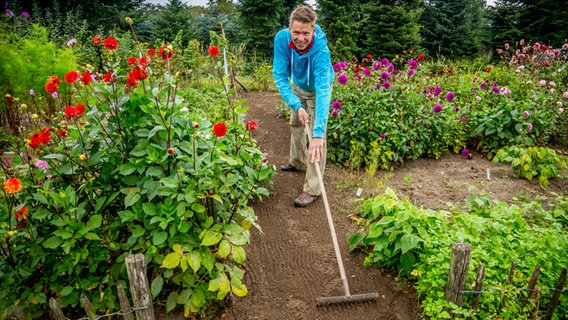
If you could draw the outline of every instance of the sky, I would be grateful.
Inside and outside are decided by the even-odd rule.
[[[181,2],[188,4],[186,5],[195,6],[206,6],[208,1],[206,0],[181,0]],[[146,0],[146,2],[157,4],[166,4],[170,1],[166,0]],[[495,2],[495,0],[486,0],[488,4],[489,5],[493,5]],[[311,0],[313,1],[308,1],[308,3],[311,3],[316,1]]]

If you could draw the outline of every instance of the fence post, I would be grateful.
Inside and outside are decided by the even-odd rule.
[[[506,281],[506,285],[510,285],[511,284],[513,279],[517,264],[515,261],[513,261],[510,268],[508,276]],[[503,307],[504,307],[506,298],[507,297],[507,293],[505,290],[505,294],[504,292],[498,311],[499,313]]]
[[[527,288],[527,294],[523,299],[521,307],[522,308],[525,306],[529,299],[531,299],[533,295],[534,289],[535,286],[539,276],[540,270],[540,265],[536,265],[536,266],[531,277],[529,281],[529,284]]]
[[[455,304],[460,307],[463,305],[463,294],[460,292],[464,290],[468,271],[471,249],[471,245],[461,242],[457,243],[454,243],[452,247],[452,255],[446,291],[446,300]]]
[[[55,319],[58,320],[66,320],[66,318],[63,313],[57,302],[54,298],[50,298],[49,302],[50,308],[52,311]]]
[[[25,320],[26,320],[26,318],[21,308],[17,306],[13,306],[11,312],[11,316],[8,317],[8,319]]]
[[[88,318],[91,319],[96,319],[97,317],[97,315],[92,305],[87,296],[83,293],[80,297],[81,304],[86,313]]]
[[[480,264],[480,266],[478,272],[474,289],[475,293],[474,292],[474,297],[472,303],[472,309],[477,311],[478,307],[481,294],[484,277],[485,269],[484,264]]]
[[[143,254],[128,255],[125,260],[134,306],[135,308],[142,307],[146,307],[145,309],[136,311],[136,318],[139,320],[154,320],[154,315],[153,304],[148,280],[146,272],[146,268]]]
[[[545,317],[544,320],[548,320],[552,319],[553,314],[559,302],[560,297],[566,283],[567,273],[567,268],[564,268],[561,272],[556,285],[555,290],[551,298],[550,304]]]
[[[134,320],[134,318],[131,312],[131,307],[124,289],[122,285],[118,283],[117,288],[117,290],[119,301],[121,308],[121,312],[123,315],[124,320]]]

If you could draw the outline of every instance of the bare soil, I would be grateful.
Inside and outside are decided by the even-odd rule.
[[[448,154],[439,159],[422,159],[404,164],[392,171],[377,173],[373,178],[362,172],[353,172],[329,162],[324,175],[324,182],[342,254],[351,294],[378,292],[378,301],[353,304],[318,307],[315,302],[318,297],[341,296],[344,292],[323,202],[321,197],[308,208],[294,208],[293,200],[302,190],[304,172],[281,172],[278,167],[288,161],[290,132],[287,120],[275,106],[282,101],[278,93],[245,93],[239,93],[238,99],[246,99],[249,109],[246,119],[256,121],[260,127],[252,133],[261,150],[268,154],[268,161],[276,166],[278,171],[268,197],[253,204],[262,230],[252,230],[251,242],[246,248],[247,257],[245,281],[250,293],[245,297],[231,299],[231,304],[210,318],[218,319],[239,320],[259,319],[264,320],[296,319],[315,320],[353,319],[410,320],[420,319],[421,312],[416,293],[411,282],[397,277],[396,272],[377,266],[363,268],[364,254],[347,252],[347,238],[359,229],[350,218],[356,209],[357,189],[362,188],[361,197],[368,198],[383,192],[386,187],[393,188],[400,198],[407,198],[417,205],[433,209],[447,209],[449,204],[463,206],[470,195],[478,195],[509,202],[517,198],[534,198],[542,195],[552,199],[551,192],[566,195],[568,191],[568,180],[554,179],[545,191],[537,183],[514,177],[509,166],[491,162],[476,153],[473,159],[465,159],[459,155]]]

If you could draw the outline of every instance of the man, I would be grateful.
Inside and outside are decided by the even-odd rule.
[[[295,207],[304,207],[312,203],[321,194],[321,190],[315,167],[319,165],[323,176],[327,151],[325,138],[331,94],[331,84],[334,78],[329,49],[327,45],[326,35],[316,23],[317,15],[312,9],[306,6],[300,6],[293,11],[290,16],[289,27],[278,32],[274,41],[273,77],[280,94],[286,103],[292,110],[290,122],[291,129],[290,158],[288,164],[282,166],[280,170],[289,172],[293,171],[306,170],[302,193],[294,201]],[[312,134],[312,139],[308,150],[306,133],[305,128],[308,123]]]

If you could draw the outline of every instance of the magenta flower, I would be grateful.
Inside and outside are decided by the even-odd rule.
[[[524,117],[527,118],[530,116],[529,112],[528,111],[524,111],[523,114]]]
[[[383,58],[381,62],[382,66],[386,66],[389,65],[389,59],[387,58]]]
[[[497,94],[500,94],[500,89],[496,86],[495,85],[492,89],[493,92]]]
[[[460,111],[460,107],[458,106],[455,107],[455,112],[459,112]]]
[[[41,169],[45,172],[47,171],[47,167],[48,165],[47,161],[43,160],[38,160],[33,164],[37,167]]]
[[[331,113],[332,118],[333,117],[336,117],[338,114],[338,110],[334,109]]]
[[[364,68],[363,72],[364,74],[365,75],[370,77],[372,75],[370,70],[368,68]]]
[[[451,92],[448,92],[446,96],[446,100],[449,102],[453,101],[454,97],[455,99],[455,95],[454,93],[450,91]]]
[[[385,133],[384,133],[380,135],[380,139],[383,140],[385,139],[386,135]]]
[[[387,72],[382,72],[381,74],[381,78],[384,82],[385,81],[389,78],[389,73]]]
[[[467,149],[463,149],[461,153],[462,157],[467,158],[469,157],[470,151]]]
[[[357,73],[357,74],[354,75],[355,78],[360,81],[361,79],[361,75]]]
[[[463,113],[460,117],[460,121],[462,122],[466,122],[467,120],[467,116],[464,114]]]
[[[24,11],[23,13],[22,11],[22,16],[26,19],[27,19],[31,16],[30,15],[29,13]]]
[[[348,81],[348,76],[343,73],[339,75],[337,79],[338,83],[343,84],[341,85],[345,85]]]
[[[415,73],[415,69],[411,69],[410,71],[409,69],[408,76],[413,76]]]
[[[376,62],[375,60],[373,64],[373,68],[376,72],[377,71],[381,68],[381,61],[380,63],[377,59]]]
[[[413,70],[418,68],[418,63],[417,61],[413,59],[414,60],[410,60],[408,64],[408,65],[412,70],[413,68]]]
[[[482,82],[484,83],[481,83],[479,87],[484,90],[488,88],[488,84],[486,82]]]
[[[337,63],[333,65],[333,68],[334,72],[339,73],[342,69],[341,70],[341,65],[338,63]]]
[[[35,93],[36,92],[32,89],[30,89],[29,94],[33,96]]]
[[[563,93],[563,98],[568,99],[568,91],[567,91]]]
[[[376,84],[376,88],[378,91],[381,87],[381,84],[379,83]]]
[[[395,67],[394,66],[393,64],[389,64],[387,70],[387,72],[391,73],[393,72]]]
[[[387,90],[391,88],[391,83],[387,81],[386,80],[383,84],[383,87]]]
[[[527,126],[527,132],[531,132],[533,128],[533,126],[530,122]]]
[[[342,108],[342,104],[338,101],[334,101],[332,105],[332,108],[335,110],[340,110]]]
[[[442,111],[443,107],[442,105],[438,104],[437,104],[432,108],[434,109],[432,109],[434,113],[438,113]]]
[[[442,88],[440,87],[436,87],[434,90],[434,97],[436,97],[440,94],[442,93]]]

